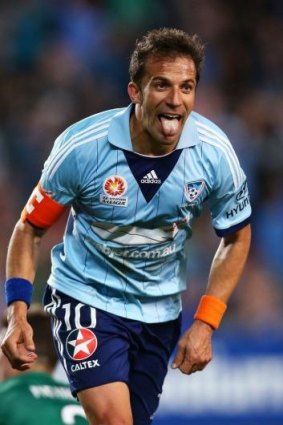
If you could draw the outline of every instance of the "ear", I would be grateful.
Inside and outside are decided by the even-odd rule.
[[[137,104],[141,103],[141,92],[139,88],[134,82],[130,82],[128,85],[128,94],[132,102],[132,103]]]

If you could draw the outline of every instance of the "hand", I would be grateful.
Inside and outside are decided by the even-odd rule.
[[[188,375],[197,371],[204,369],[207,364],[212,360],[212,345],[211,341],[213,330],[209,325],[203,322],[196,320],[188,330],[183,335],[179,341],[177,353],[172,364],[172,369],[179,368],[181,372]]]
[[[33,340],[33,331],[26,318],[26,305],[22,306],[23,302],[15,302],[8,310],[8,315],[10,318],[8,328],[5,336],[1,345],[2,350],[8,359],[12,367],[21,371],[28,370],[37,357],[35,353],[35,346]]]

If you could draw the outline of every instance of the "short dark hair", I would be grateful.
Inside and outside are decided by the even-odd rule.
[[[36,348],[36,353],[38,356],[37,362],[45,364],[52,369],[54,368],[58,360],[54,345],[51,328],[50,318],[49,314],[44,311],[41,305],[36,303],[31,305],[31,306],[27,313],[27,319],[33,330],[33,336]],[[8,326],[6,315],[2,317],[1,324],[3,328]]]
[[[205,47],[198,35],[190,35],[183,31],[175,28],[162,28],[152,30],[146,33],[141,39],[136,41],[135,48],[131,56],[129,70],[130,78],[134,83],[139,84],[145,72],[145,66],[146,62],[149,57],[159,58],[168,57],[186,56],[191,57],[195,64],[196,70],[196,80],[199,81],[200,73],[204,59],[204,53]]]

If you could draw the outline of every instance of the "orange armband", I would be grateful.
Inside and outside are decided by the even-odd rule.
[[[60,204],[54,200],[44,191],[42,187],[38,184],[33,191],[26,205],[21,214],[21,220],[30,222],[33,225],[40,228],[45,229],[49,228],[61,215],[65,211],[66,207]]]
[[[209,295],[202,295],[201,299],[196,312],[194,316],[194,319],[203,321],[211,326],[216,330],[219,326],[223,316],[227,308],[227,305],[216,297]]]

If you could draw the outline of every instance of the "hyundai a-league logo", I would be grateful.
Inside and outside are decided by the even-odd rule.
[[[123,196],[127,189],[127,184],[124,178],[120,176],[115,175],[109,177],[104,181],[103,188],[105,194],[114,197],[118,197]]]
[[[187,199],[190,203],[195,201],[199,196],[203,190],[205,186],[205,182],[203,181],[194,181],[196,182],[191,182],[186,184],[185,187],[185,195]]]
[[[128,197],[123,196],[126,192],[128,187],[126,180],[122,177],[117,175],[114,175],[107,177],[103,184],[103,192],[105,193],[100,195],[100,202],[106,205],[118,207],[127,207],[128,203]]]
[[[97,339],[94,333],[90,329],[84,328],[80,328],[82,329],[77,329],[72,331],[69,335],[66,342],[66,348],[69,355],[73,360],[79,361],[84,360],[88,358],[96,351],[97,345]]]

